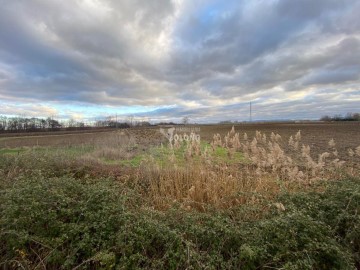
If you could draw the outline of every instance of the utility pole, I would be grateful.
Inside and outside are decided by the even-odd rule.
[[[252,103],[250,100],[250,102],[249,106],[250,104],[249,108],[250,118],[250,122],[252,122]]]

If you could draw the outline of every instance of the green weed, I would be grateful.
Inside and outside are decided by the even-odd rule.
[[[27,150],[28,149],[20,148],[2,148],[4,149],[0,149],[0,155],[7,154],[14,155],[18,155],[23,152]]]

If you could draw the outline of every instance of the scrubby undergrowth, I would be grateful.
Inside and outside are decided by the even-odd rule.
[[[287,140],[273,133],[269,139],[258,131],[254,139],[248,140],[246,133],[243,140],[233,128],[223,139],[220,135],[215,135],[211,144],[176,142],[169,148],[158,148],[152,156],[136,146],[132,140],[125,140],[121,134],[107,140],[110,145],[104,150],[102,145],[65,148],[31,149],[15,153],[7,151],[0,154],[0,269],[360,269],[360,182],[359,173],[342,161],[333,141],[329,142],[328,150],[317,157],[311,154],[309,145],[301,145],[301,132]],[[145,158],[132,166],[124,166],[120,161],[125,156],[135,159],[134,150]],[[360,147],[349,151],[350,157],[357,158],[360,154]],[[113,164],[103,163],[104,159],[117,162]],[[289,151],[285,151],[284,144],[291,146]]]
[[[321,183],[323,191],[316,191],[292,194],[283,193],[271,201],[265,200],[256,205],[239,207],[228,210],[203,213],[192,211],[186,211],[175,206],[164,212],[156,211],[142,206],[142,198],[123,185],[107,179],[90,180],[67,177],[53,177],[33,176],[29,178],[20,177],[3,186],[0,199],[1,211],[0,254],[2,268],[7,269],[19,268],[26,269],[81,269],[98,268],[109,269],[113,268],[182,269],[267,269],[275,268],[290,269],[354,269],[359,266],[360,238],[360,180],[354,179]],[[248,217],[257,214],[259,218],[253,219]]]

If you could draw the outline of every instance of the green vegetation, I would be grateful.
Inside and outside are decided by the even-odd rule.
[[[186,164],[186,146],[185,144],[177,149],[172,149],[167,146],[158,147],[160,146],[150,148],[147,153],[138,153],[136,148],[129,148],[125,151],[132,153],[129,157],[120,158],[119,156],[113,155],[106,153],[99,160],[102,164],[113,165],[121,165],[129,167],[139,167],[143,161],[147,160],[147,158],[151,157],[155,163],[164,166],[169,166],[171,162],[170,163],[169,157],[174,156],[175,158],[174,162],[178,165],[183,166]],[[217,146],[215,150],[212,154],[213,158],[213,162],[216,164],[224,163],[231,164],[235,164],[241,162],[245,160],[241,152],[235,152],[233,156],[230,159],[228,155],[228,150],[224,147]],[[94,151],[94,149],[89,147],[84,148],[88,150],[83,150],[83,148],[74,147],[72,148],[66,148],[64,151],[67,153],[72,153],[78,155],[89,154],[91,155]],[[211,147],[209,143],[201,143],[201,151],[203,151],[207,148],[210,149]],[[199,162],[199,163],[203,160],[198,156],[194,156],[192,160],[193,163]]]
[[[184,166],[187,163],[186,158],[186,150],[187,152],[186,144],[182,144],[179,148],[171,148],[167,146],[158,147],[154,147],[150,149],[149,153],[156,163],[162,166],[169,166],[169,163],[174,163],[174,162],[178,165]],[[235,152],[231,159],[228,155],[228,151],[225,147],[217,146],[211,154],[212,158],[212,162],[215,164],[220,164],[224,163],[229,164],[234,164],[245,161],[243,154],[239,152]],[[203,153],[207,149],[210,153],[211,149],[211,145],[206,142],[201,142],[200,147],[200,152]],[[194,155],[192,158],[192,163],[201,163],[202,159],[199,155]],[[172,155],[175,159],[171,162],[169,162],[169,159]]]
[[[0,149],[0,155],[4,154],[17,155],[24,152],[33,152],[31,153],[38,152],[60,152],[70,156],[79,156],[90,152],[94,150],[94,147],[91,146],[87,146],[82,145],[78,146],[58,147],[40,147],[38,146],[30,148],[29,147],[15,148],[6,148]]]
[[[9,149],[5,148],[6,149],[0,149],[0,155],[3,154],[21,154],[19,153],[23,152],[27,150],[23,148],[13,148]]]
[[[229,140],[228,147],[205,144],[179,147],[173,150],[166,147],[153,147],[144,153],[140,146],[130,147],[119,143],[116,149],[85,146],[57,148],[35,148],[22,151],[5,149],[0,152],[0,268],[9,269],[233,269],[355,269],[360,268],[360,179],[343,173],[343,177],[305,182],[301,187],[298,182],[280,178],[282,165],[277,161],[279,174],[265,167],[259,176],[258,167],[249,162],[250,151],[243,154],[230,145],[240,145]],[[263,159],[273,156],[264,154],[256,160],[260,164]],[[263,149],[252,143],[252,151]],[[280,148],[274,148],[278,153],[282,153]]]
[[[238,152],[235,152],[233,156],[230,159],[228,156],[228,150],[224,147],[217,146],[214,151],[215,161],[216,162],[221,163],[219,162],[224,162],[232,164],[245,161],[245,160],[242,153]]]
[[[109,165],[120,165],[128,167],[139,167],[144,158],[144,156],[142,155],[137,155],[133,157],[132,158],[119,160],[113,159],[108,159],[104,158],[100,159],[100,161],[102,164]]]
[[[360,180],[352,179],[328,183],[324,192],[313,192],[293,194],[284,193],[275,200],[284,204],[285,211],[278,210],[272,201],[262,203],[272,205],[267,213],[257,220],[246,220],[245,211],[261,211],[261,205],[251,209],[236,209],[206,213],[188,212],[175,207],[165,212],[159,212],[141,207],[141,198],[130,189],[109,179],[77,179],[66,176],[49,178],[35,175],[31,177],[20,177],[13,180],[11,184],[2,182],[2,194],[0,198],[1,216],[0,250],[2,266],[32,268],[45,265],[52,269],[80,267],[77,269],[86,269],[90,267],[109,269],[116,267],[132,269],[136,268],[159,269],[202,269],[206,268],[239,269],[279,268],[288,269],[354,269],[359,262],[360,234]]]

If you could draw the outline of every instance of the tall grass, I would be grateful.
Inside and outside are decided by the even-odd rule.
[[[64,174],[70,174],[75,177],[82,177],[88,175],[112,176],[112,171],[105,165],[120,166],[127,160],[134,160],[134,168],[127,169],[127,174],[118,175],[121,169],[114,173],[120,181],[125,181],[140,193],[149,206],[159,209],[166,209],[176,204],[187,210],[194,209],[204,211],[209,208],[225,209],[245,204],[257,204],[259,196],[266,198],[272,198],[284,190],[291,191],[301,190],[313,185],[320,180],[340,179],[346,176],[358,176],[359,172],[345,162],[336,149],[336,144],[335,140],[330,140],[326,149],[316,157],[313,153],[310,146],[303,144],[300,131],[288,138],[283,138],[278,134],[273,133],[268,136],[258,131],[252,139],[246,134],[241,135],[233,128],[224,136],[215,133],[210,143],[202,142],[198,140],[183,140],[175,139],[170,146],[155,150],[163,156],[153,155],[138,156],[138,145],[134,138],[123,132],[114,132],[96,140],[89,146],[84,146],[85,151],[77,151],[70,155],[68,151],[55,151],[50,149],[46,151],[27,151],[18,155],[9,155],[0,166],[0,172],[10,179],[20,174],[37,173],[47,176],[60,176]],[[360,146],[354,149],[347,149],[350,160],[360,155]],[[113,163],[108,161],[119,161]]]
[[[136,140],[125,131],[118,131],[114,132],[108,133],[101,137],[94,140],[91,145],[95,150],[82,156],[83,161],[92,161],[90,162],[99,161],[120,160],[129,159],[133,157],[134,155],[133,151],[136,147]]]
[[[247,133],[242,136],[233,128],[224,136],[215,133],[212,141],[208,147],[202,147],[201,143],[195,140],[181,141],[175,141],[171,144],[166,163],[160,163],[150,156],[138,169],[134,177],[139,189],[148,200],[151,205],[157,208],[162,209],[170,207],[174,204],[178,204],[187,209],[193,209],[204,210],[208,207],[225,208],[247,203],[256,203],[256,197],[252,194],[260,194],[264,197],[269,198],[274,196],[284,189],[289,191],[303,189],[321,180],[340,179],[347,175],[355,175],[359,173],[348,167],[345,161],[340,159],[334,139],[329,141],[328,149],[316,157],[311,154],[311,147],[301,143],[301,132],[299,131],[287,140],[283,139],[279,134],[272,133],[269,137],[257,131],[253,139],[249,139]],[[219,161],[217,157],[218,149],[225,149],[228,158]],[[242,153],[244,159],[232,161],[237,153]],[[186,163],[178,163],[179,149]],[[360,155],[358,148],[352,151],[353,155]]]

